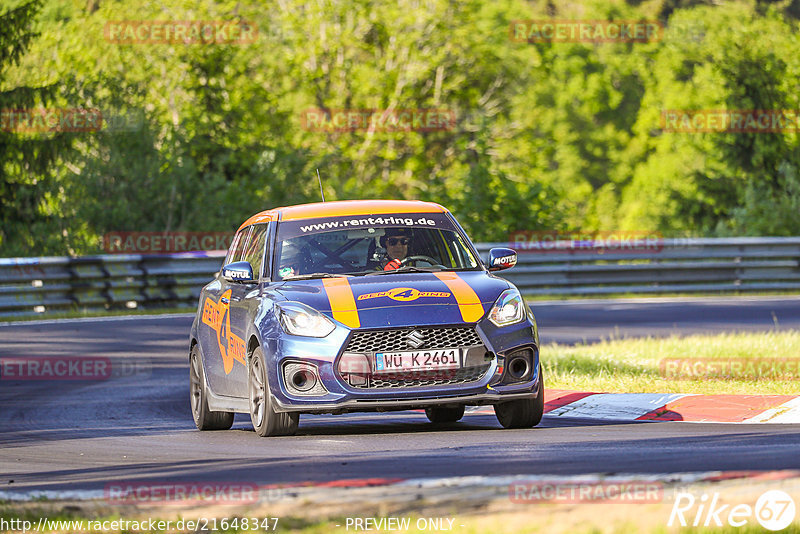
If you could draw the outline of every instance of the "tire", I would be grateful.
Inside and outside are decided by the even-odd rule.
[[[227,430],[231,428],[234,420],[234,416],[233,412],[216,411],[209,411],[206,392],[206,383],[202,363],[202,358],[200,354],[199,344],[195,344],[190,354],[190,404],[194,421],[198,429],[202,431],[221,430]]]
[[[272,407],[266,363],[261,347],[257,347],[251,356],[248,374],[249,410],[252,423],[257,434],[262,437],[293,435],[297,430],[299,422],[299,413],[275,412]]]
[[[462,406],[455,407],[429,407],[425,409],[425,413],[430,422],[435,424],[450,423],[454,423],[458,421],[463,417],[465,410],[465,406]]]
[[[539,368],[539,385],[537,397],[534,399],[525,399],[510,401],[498,404],[494,406],[496,416],[501,425],[505,428],[530,428],[538,425],[542,418],[544,409],[544,383],[540,363]]]

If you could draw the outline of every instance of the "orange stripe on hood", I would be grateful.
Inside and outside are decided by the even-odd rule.
[[[326,278],[322,280],[331,307],[333,318],[338,321],[351,328],[357,328],[361,325],[354,297],[347,278]]]
[[[466,322],[476,322],[483,316],[484,310],[479,298],[471,286],[455,273],[451,272],[435,272],[434,275],[439,279],[446,284],[453,294],[458,304],[462,318]]]

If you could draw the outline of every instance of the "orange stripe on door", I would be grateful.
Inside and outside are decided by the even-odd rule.
[[[483,316],[484,310],[479,298],[471,286],[455,273],[451,272],[441,272],[439,273],[433,273],[436,277],[446,284],[455,297],[461,313],[462,319],[466,322],[476,322]]]
[[[350,287],[348,280],[344,278],[326,278],[322,280],[331,307],[333,318],[338,321],[351,328],[357,328],[361,325],[353,293]]]

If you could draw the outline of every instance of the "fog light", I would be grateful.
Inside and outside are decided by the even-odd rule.
[[[295,362],[289,362],[284,364],[283,372],[287,390],[290,394],[307,396],[312,395],[323,395],[329,393],[321,381],[318,368],[314,365],[305,363]]]
[[[316,385],[317,379],[314,373],[307,369],[301,369],[294,372],[291,376],[291,382],[295,389],[299,391],[304,392],[311,390]]]
[[[507,384],[531,381],[534,357],[535,355],[533,349],[527,348],[516,350],[505,357],[505,375],[502,383]]]
[[[529,366],[527,359],[523,357],[514,357],[509,363],[508,367],[508,371],[510,376],[516,379],[523,379],[528,372]]]

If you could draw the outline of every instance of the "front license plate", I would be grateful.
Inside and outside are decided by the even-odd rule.
[[[375,371],[385,373],[406,371],[423,370],[457,369],[461,367],[461,349],[443,349],[430,351],[407,351],[380,353],[375,353]]]

